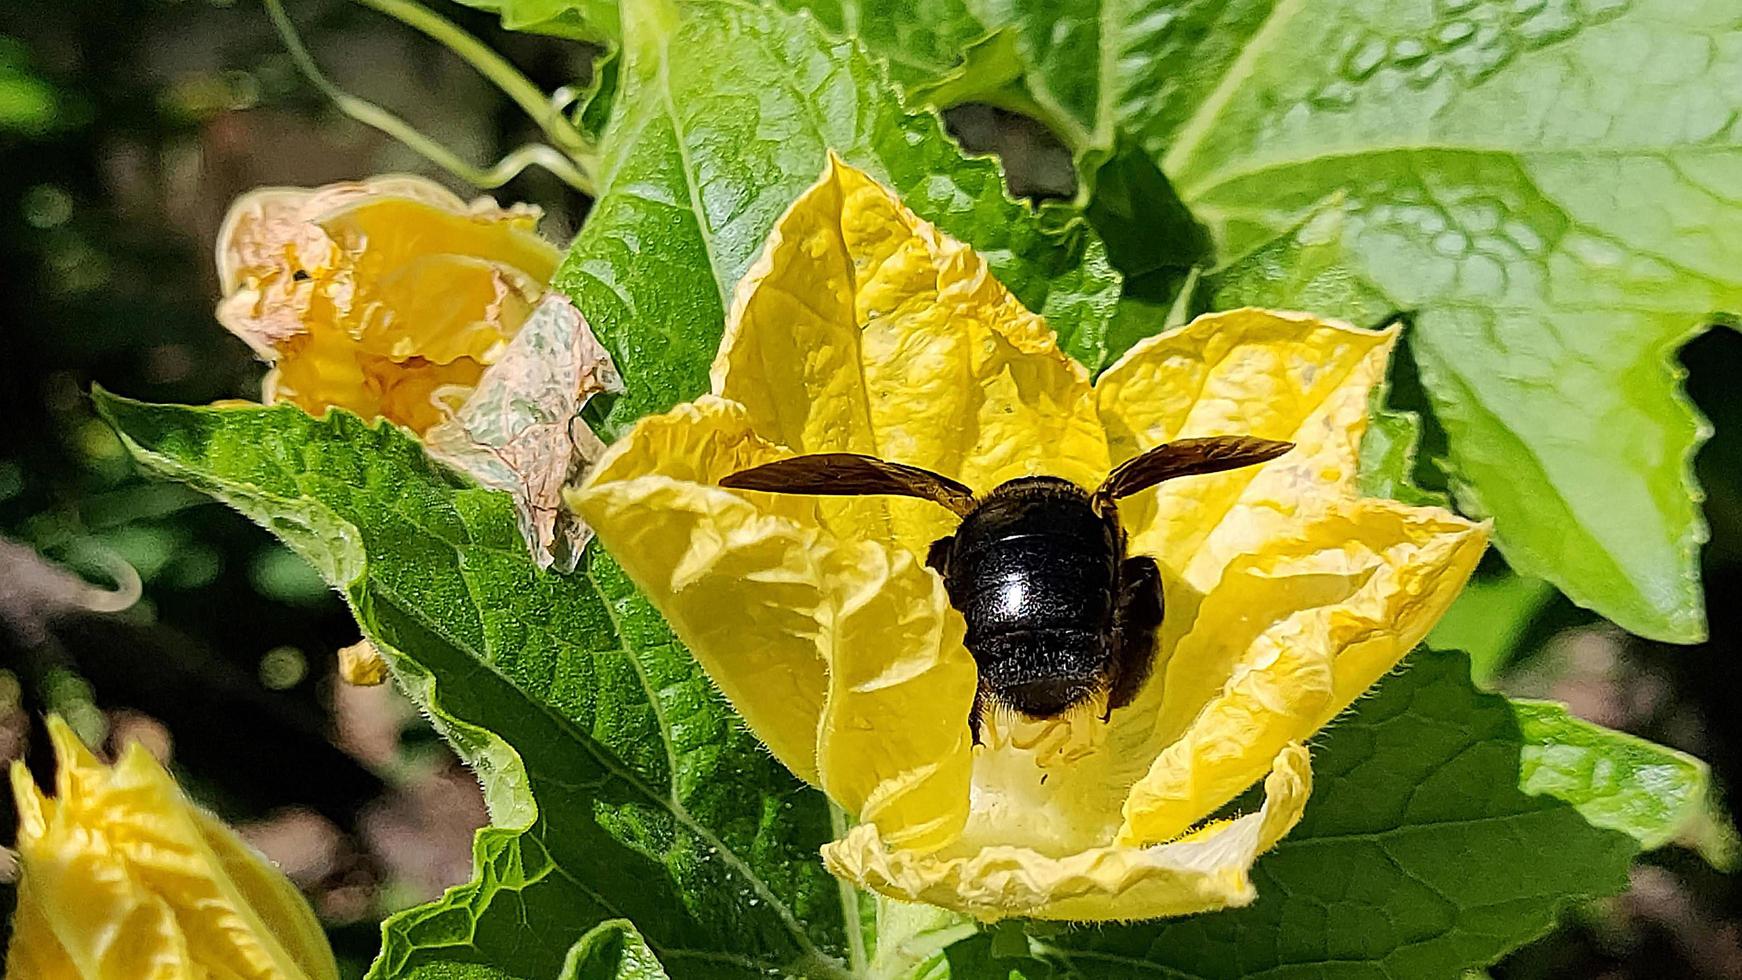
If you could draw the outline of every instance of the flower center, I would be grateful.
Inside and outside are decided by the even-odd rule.
[[[1028,719],[1007,710],[989,711],[983,723],[983,745],[975,749],[969,819],[961,843],[969,849],[1002,845],[1027,847],[1046,854],[1061,856],[1108,843],[1116,832],[1123,798],[1120,786],[1106,777],[1115,761],[1109,747],[1109,726],[1101,720],[1102,705],[1091,701],[1054,718]]]

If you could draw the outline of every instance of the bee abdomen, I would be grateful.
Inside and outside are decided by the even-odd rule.
[[[1053,717],[1111,688],[1113,608],[1121,547],[1116,524],[1096,512],[1086,492],[1064,480],[1030,476],[1000,485],[958,528],[956,534],[934,544],[927,562],[942,573],[951,602],[962,614],[967,628],[965,642],[979,669],[980,695],[1032,718]],[[969,724],[978,733],[979,697]]]
[[[974,649],[983,685],[996,700],[1032,717],[1050,717],[1104,689],[1104,665],[1107,659],[1106,639],[1099,631],[1065,628],[1059,629],[1014,630],[983,638]]]

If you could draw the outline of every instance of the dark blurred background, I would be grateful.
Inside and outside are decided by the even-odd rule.
[[[348,687],[334,677],[335,651],[359,638],[346,609],[308,566],[248,521],[197,493],[139,476],[85,397],[93,382],[144,400],[192,403],[257,396],[262,366],[212,319],[218,289],[210,249],[230,200],[261,184],[309,185],[397,170],[439,175],[402,146],[341,116],[298,75],[260,5],[229,0],[12,0],[0,6],[0,759],[24,758],[43,780],[51,771],[39,716],[60,711],[91,744],[113,748],[136,738],[169,763],[180,780],[287,870],[328,925],[347,974],[359,976],[375,951],[380,918],[470,877],[470,833],[486,819],[474,780],[391,687]],[[1737,786],[1742,760],[1742,602],[1742,334],[1718,328],[1683,351],[1690,394],[1717,429],[1697,460],[1713,537],[1704,554],[1712,640],[1696,647],[1670,647],[1633,638],[1491,560],[1455,628],[1481,646],[1500,690],[1567,700],[1581,716],[1690,751],[1710,761],[1721,785]],[[1640,861],[1624,896],[1573,911],[1559,929],[1492,970],[1496,978],[1742,978],[1742,876],[1717,870],[1735,850],[1720,822]],[[318,60],[340,86],[398,111],[424,132],[481,165],[538,135],[522,114],[442,47],[347,2],[301,2],[292,11]],[[1035,124],[972,105],[950,112],[950,125],[969,146],[1003,154],[1021,193],[1069,193],[1070,159]],[[442,11],[485,39],[549,90],[587,78],[590,54],[582,45],[503,33],[489,17],[449,4]],[[546,237],[563,242],[578,228],[588,202],[548,175],[532,171],[494,194],[544,207]],[[122,612],[111,611],[136,576],[143,598]],[[0,840],[12,840],[10,799],[0,805]]]

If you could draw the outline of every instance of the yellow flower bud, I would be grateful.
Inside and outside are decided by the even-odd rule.
[[[6,976],[23,980],[187,980],[220,977],[253,980],[337,980],[337,966],[317,919],[295,887],[218,819],[188,801],[162,767],[140,746],[131,744],[114,766],[102,765],[59,717],[50,717],[48,725],[58,764],[53,797],[43,795],[19,762],[10,776],[20,822],[17,845],[21,875]]]
[[[337,673],[345,683],[357,686],[376,686],[385,682],[389,672],[386,660],[377,648],[367,639],[362,639],[337,651]]]
[[[218,320],[276,367],[264,385],[265,402],[286,401],[318,414],[330,407],[346,408],[366,418],[382,416],[421,432],[444,418],[443,404],[458,405],[527,319],[561,257],[558,250],[536,234],[539,210],[521,204],[504,210],[488,197],[467,204],[431,180],[411,176],[385,176],[309,189],[264,187],[235,201],[219,233],[216,258],[224,296],[217,309]]]
[[[1052,331],[992,277],[981,257],[918,218],[867,175],[836,160],[783,217],[737,291],[707,397],[643,421],[603,456],[570,500],[776,756],[860,820],[823,854],[833,873],[898,899],[928,902],[982,917],[1124,920],[1190,913],[1252,902],[1251,863],[1296,824],[1311,788],[1308,740],[1419,642],[1461,589],[1484,549],[1488,529],[1445,510],[1358,497],[1355,480],[1370,396],[1398,336],[1296,313],[1246,309],[1211,315],[1140,343],[1096,381],[1058,348]],[[1161,569],[1166,610],[1150,679],[1133,702],[1106,715],[1094,704],[1039,722],[998,710],[987,717],[985,745],[973,745],[967,723],[977,678],[961,618],[923,558],[932,542],[954,530],[955,517],[929,501],[887,496],[811,497],[722,489],[724,476],[795,453],[858,452],[930,470],[983,493],[1014,477],[1051,474],[1094,488],[1121,462],[1173,439],[1244,434],[1296,444],[1272,463],[1164,484],[1119,503],[1131,553],[1153,557]],[[1261,807],[1237,819],[1210,819],[1254,783],[1265,789]]]

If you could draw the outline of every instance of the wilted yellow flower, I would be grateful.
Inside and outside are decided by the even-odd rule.
[[[1095,382],[1057,347],[1052,331],[993,279],[979,255],[920,220],[866,175],[837,161],[793,206],[738,289],[708,396],[642,422],[604,456],[571,500],[761,738],[785,764],[860,820],[823,854],[834,874],[886,894],[992,918],[1139,919],[1249,903],[1251,864],[1297,822],[1311,786],[1306,741],[1415,646],[1454,598],[1483,551],[1487,530],[1444,510],[1357,497],[1354,480],[1370,390],[1381,379],[1396,336],[1293,313],[1242,310],[1210,316],[1141,343]],[[1176,438],[1228,434],[1294,441],[1296,449],[1269,464],[1170,483],[1120,503],[1132,550],[1161,564],[1167,610],[1151,679],[1135,701],[1103,720],[1096,704],[1046,722],[993,713],[983,747],[972,745],[967,720],[977,681],[961,618],[921,556],[957,519],[931,502],[893,497],[802,497],[720,489],[723,476],[798,452],[855,451],[930,469],[984,492],[1011,478],[1046,473],[1096,487],[1115,464]],[[1259,780],[1266,798],[1257,812],[1211,824],[1206,819]]]
[[[330,407],[342,407],[369,419],[380,415],[421,432],[447,416],[437,399],[457,405],[521,327],[555,269],[561,253],[536,234],[539,210],[522,204],[504,210],[487,196],[468,204],[433,182],[416,176],[385,176],[309,189],[264,187],[235,201],[218,236],[216,255],[224,297],[217,309],[218,320],[276,367],[265,382],[265,402],[286,401],[318,414]]]
[[[12,766],[11,781],[19,817],[18,849],[21,877],[5,976],[19,980],[194,980],[216,976],[252,980],[337,980],[337,966],[317,919],[295,887],[215,817],[188,802],[170,777],[141,746],[131,744],[114,767],[102,765],[57,716],[47,723],[58,763],[53,798],[42,795],[21,763]]]
[[[385,683],[389,670],[385,659],[378,649],[367,639],[360,639],[356,643],[340,648],[337,652],[337,673],[344,682],[356,686],[375,686]]]

